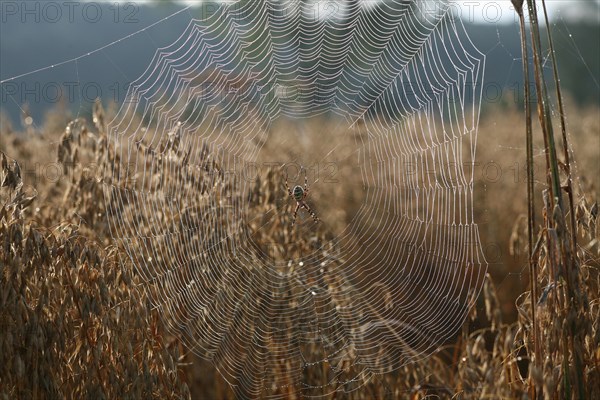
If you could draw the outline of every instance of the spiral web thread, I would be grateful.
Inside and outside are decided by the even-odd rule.
[[[354,390],[373,375],[392,371],[428,355],[457,332],[479,292],[486,269],[473,212],[473,170],[484,56],[473,47],[460,21],[453,18],[446,3],[411,1],[321,3],[288,1],[249,2],[206,7],[202,19],[192,20],[175,43],[159,50],[143,75],[131,85],[127,100],[109,128],[115,161],[105,188],[110,227],[143,278],[153,306],[161,312],[170,329],[196,353],[212,361],[241,397],[286,397],[292,389],[308,396],[321,396],[336,390]],[[269,141],[274,121],[286,117],[302,119],[326,115],[348,132],[361,126],[365,134],[354,136],[351,155],[344,158],[353,171],[336,185],[359,192],[362,202],[343,230],[327,237],[328,215],[320,215],[323,224],[299,224],[295,233],[289,228],[290,210],[280,168],[269,171],[273,184],[246,179],[241,172],[246,164],[259,161],[260,149]],[[267,233],[285,238],[274,243],[282,257],[270,257],[257,237]],[[309,247],[297,245],[301,234],[311,234]],[[325,208],[317,196],[312,206]],[[322,186],[315,184],[310,190],[317,193]]]

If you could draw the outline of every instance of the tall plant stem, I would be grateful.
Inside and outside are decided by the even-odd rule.
[[[565,163],[567,178],[567,184],[566,188],[568,196],[571,228],[571,255],[575,257],[577,246],[576,222],[575,218],[573,194],[572,173],[571,167],[569,146],[566,131],[566,125],[564,108],[557,63],[550,27],[545,0],[542,3],[546,27],[551,60],[552,60],[553,72],[553,76],[556,86],[556,92],[559,112]]]
[[[542,57],[539,27],[536,4],[535,0],[527,0],[530,22],[530,31],[533,51],[534,73],[537,96],[538,114],[544,139],[548,178],[551,194],[547,208],[547,212],[549,227],[556,233],[557,239],[554,243],[548,243],[551,247],[555,246],[560,253],[566,282],[566,293],[564,297],[568,319],[572,320],[566,326],[569,332],[567,339],[568,343],[568,349],[575,365],[574,374],[579,399],[585,399],[584,379],[582,368],[581,354],[577,350],[581,346],[574,344],[579,337],[575,324],[575,316],[579,306],[577,291],[578,275],[576,259],[576,253],[572,252],[573,246],[567,232],[568,228],[565,222],[560,180],[559,175],[558,162],[549,104],[549,99],[541,62]],[[565,367],[563,371],[565,382],[569,382],[567,374],[570,374],[567,351],[564,351]],[[555,69],[555,81],[558,76]],[[564,130],[564,115],[562,121]],[[577,226],[572,226],[573,231]]]
[[[542,67],[541,43],[537,15],[537,8],[534,0],[527,0],[529,14],[531,27],[530,31],[532,42],[532,48],[538,107],[538,114],[542,128],[546,150],[547,166],[550,173],[550,177],[549,182],[552,194],[551,199],[551,208],[557,205],[563,210],[561,189],[558,168],[558,162],[551,118],[547,89],[544,77]]]
[[[525,27],[525,21],[522,6],[514,5],[519,17],[522,57],[524,80],[524,99],[526,130],[526,152],[527,174],[528,216],[528,259],[530,278],[531,315],[533,327],[533,336],[534,352],[533,359],[536,367],[541,373],[542,367],[541,363],[542,357],[539,337],[539,328],[536,316],[535,301],[538,297],[537,292],[537,263],[534,257],[535,204],[534,203],[534,179],[533,156],[533,147],[531,113],[531,100],[529,80],[529,57],[527,47],[527,39]],[[536,392],[535,384],[530,373],[531,397],[541,399],[543,392],[541,389]]]

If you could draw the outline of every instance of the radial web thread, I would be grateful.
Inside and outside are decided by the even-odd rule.
[[[154,307],[163,315],[169,327],[192,351],[213,362],[241,397],[285,397],[285,387],[292,387],[307,396],[321,396],[336,390],[354,390],[373,375],[388,372],[427,356],[458,332],[479,292],[486,270],[473,209],[473,174],[484,57],[471,43],[460,20],[452,17],[448,4],[426,9],[433,2],[407,1],[321,3],[273,0],[240,2],[212,8],[197,20],[192,20],[173,45],[159,49],[144,74],[131,85],[127,100],[109,127],[111,155],[117,161],[105,182],[105,193],[111,230],[134,264]],[[320,134],[340,136],[322,145],[329,157],[346,148],[338,158],[337,182],[327,198],[325,179],[311,180],[309,202],[323,222],[315,225],[310,219],[291,230],[289,198],[283,184],[285,159],[256,179],[247,179],[247,165],[261,165],[265,145],[290,143],[272,136],[277,122],[283,119],[298,121],[326,117],[336,128]],[[355,199],[358,203],[342,224],[334,225],[331,209]],[[315,375],[322,377],[318,386],[310,382]],[[268,247],[259,237],[271,237]]]

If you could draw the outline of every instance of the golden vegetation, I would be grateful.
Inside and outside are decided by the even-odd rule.
[[[275,395],[285,398],[324,395],[333,383],[335,391],[323,397],[356,399],[435,398],[595,398],[600,382],[600,248],[597,226],[598,208],[595,191],[599,187],[597,110],[570,110],[569,125],[565,123],[565,105],[558,89],[556,110],[552,110],[541,66],[541,52],[535,4],[528,0],[539,131],[532,126],[530,95],[526,94],[526,135],[521,134],[522,114],[511,107],[488,109],[481,119],[477,179],[478,188],[475,211],[481,225],[482,243],[489,246],[490,269],[479,301],[455,342],[446,344],[431,357],[405,365],[387,374],[372,374],[351,363],[355,356],[343,352],[326,361],[335,364],[336,375],[308,363],[303,370],[284,357],[270,360],[265,371],[245,370],[263,376],[264,396]],[[28,122],[27,133],[14,133],[5,124],[0,141],[2,152],[0,183],[0,394],[5,398],[243,398],[249,393],[226,385],[212,366],[192,356],[162,323],[170,322],[150,306],[155,288],[146,284],[120,246],[111,239],[107,205],[101,201],[108,170],[121,171],[119,155],[107,142],[104,111],[98,103],[93,114],[94,128],[79,118],[69,123],[61,137],[51,119],[43,132],[36,132]],[[294,207],[279,202],[283,181],[282,172],[272,168],[260,172],[249,194],[251,219],[246,228],[256,244],[256,265],[266,256],[279,261],[308,249],[320,249],[332,265],[324,275],[329,291],[347,283],[335,272],[337,249],[318,246],[337,230],[360,201],[342,184],[323,194],[322,213],[335,218],[329,229],[290,231],[284,212],[262,222],[257,218],[272,209]],[[219,206],[249,193],[235,193],[214,158],[194,178],[204,187],[210,173],[220,182],[215,193]],[[293,321],[281,318],[270,340],[260,344],[276,354],[279,346],[293,339]],[[153,168],[150,182],[167,187],[180,181],[178,170]],[[176,136],[169,135],[154,146],[171,147],[173,162],[185,165],[189,154],[179,151]],[[314,132],[304,135],[303,152],[319,149],[320,139],[314,135],[327,121],[316,121]],[[522,0],[512,0],[521,19],[523,60],[528,60]],[[254,344],[241,334],[239,341],[227,340],[232,354]],[[261,280],[261,268],[248,265],[248,271],[236,272],[240,278]],[[210,213],[198,195],[191,209],[203,211],[192,218],[203,218]],[[162,210],[156,218],[175,225],[179,216]],[[265,160],[285,150],[264,146]],[[120,213],[133,206],[128,200],[112,211]],[[186,310],[176,305],[165,309],[174,316]],[[299,370],[310,389],[297,387]],[[317,350],[306,344],[301,353],[311,356]],[[360,382],[335,385],[359,374]],[[278,243],[294,243],[292,250],[272,246]],[[140,141],[138,152],[155,151]],[[48,143],[58,143],[55,154],[49,155]],[[553,124],[561,127],[560,141],[552,130]],[[283,283],[282,294],[294,291]],[[261,322],[242,320],[250,326]],[[146,220],[141,230],[151,229]],[[340,172],[346,167],[340,159]]]
[[[7,130],[1,134],[2,162],[0,208],[0,336],[1,394],[6,398],[189,398],[229,398],[235,395],[210,364],[195,357],[167,330],[157,312],[149,307],[148,297],[128,257],[112,243],[106,219],[100,178],[111,159],[106,153],[105,113],[97,106],[94,127],[81,120],[70,122],[63,133],[51,129],[31,135]],[[370,376],[364,386],[342,388],[336,398],[421,398],[429,394],[441,398],[517,398],[529,393],[532,382],[546,394],[573,391],[570,370],[579,369],[585,378],[588,398],[593,398],[592,388],[599,385],[600,321],[597,214],[594,191],[598,186],[597,145],[599,129],[596,110],[572,110],[569,125],[578,167],[577,227],[579,242],[577,309],[566,307],[564,275],[557,274],[554,250],[540,241],[535,252],[539,265],[539,297],[532,299],[528,289],[526,262],[526,227],[521,216],[526,210],[523,173],[512,168],[522,160],[522,116],[516,109],[500,106],[484,114],[481,122],[478,161],[482,166],[493,161],[507,174],[497,180],[491,169],[479,175],[477,213],[485,218],[481,221],[483,243],[495,243],[501,257],[490,265],[490,274],[478,305],[455,343],[446,345],[432,356],[389,374]],[[266,170],[257,181],[252,201],[257,215],[273,206],[277,196],[271,195],[283,186],[282,175]],[[531,305],[536,307],[544,360],[543,371],[529,364],[532,349]],[[281,395],[292,398],[299,394],[286,385],[286,364],[274,366],[271,376]],[[284,229],[256,229],[254,239],[260,245],[281,241],[271,235],[293,234]],[[575,324],[580,366],[563,349],[574,337],[566,324]],[[315,385],[327,383],[328,376],[317,369],[307,369],[303,378]],[[297,246],[312,246],[315,239],[293,238]],[[353,196],[341,195],[337,198],[352,202]],[[356,205],[336,203],[340,210]],[[537,190],[545,189],[545,182],[537,182]],[[269,249],[275,258],[280,250]],[[548,208],[541,214],[548,218]]]

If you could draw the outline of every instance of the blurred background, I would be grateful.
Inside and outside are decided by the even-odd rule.
[[[36,165],[47,165],[56,160],[57,150],[67,123],[78,116],[91,121],[94,102],[99,98],[105,107],[107,121],[125,100],[129,84],[142,75],[159,49],[175,42],[193,19],[201,20],[216,10],[216,3],[192,1],[99,1],[65,2],[10,1],[0,0],[0,150],[20,163],[26,185],[36,179],[50,179]],[[486,57],[486,62],[475,171],[475,207],[483,248],[499,298],[498,305],[506,322],[517,319],[516,298],[529,287],[525,252],[526,204],[525,145],[523,107],[523,85],[518,20],[509,0],[495,1],[454,1],[450,12],[462,20],[473,43]],[[600,1],[579,0],[559,1],[548,0],[547,4],[566,104],[568,131],[575,155],[575,185],[585,193],[589,205],[595,203],[600,182],[600,51]],[[69,193],[41,181],[36,208],[60,209]],[[543,171],[544,158],[542,136],[536,131],[535,153],[539,171]],[[316,120],[306,135],[313,144],[320,141],[321,121]],[[194,381],[211,386],[211,376],[190,369]],[[333,1],[315,2],[315,14],[327,14]],[[352,201],[347,192],[342,192],[346,197],[330,205],[344,210]],[[536,193],[540,194],[547,184],[540,172],[536,178]],[[423,9],[436,9],[436,2],[423,0]],[[546,52],[545,73],[552,75],[551,63]],[[274,154],[280,154],[281,149],[268,143],[265,147]],[[76,221],[83,215],[79,211],[68,216]],[[475,312],[485,309],[481,298]],[[48,185],[47,194],[41,189]]]
[[[28,131],[43,135],[43,131],[62,130],[68,121],[76,117],[91,119],[92,106],[97,98],[113,113],[125,99],[129,84],[140,76],[151,63],[157,50],[174,42],[193,19],[202,20],[217,9],[219,3],[191,1],[154,1],[133,2],[101,1],[68,2],[2,1],[0,31],[1,131]],[[518,20],[509,0],[497,1],[456,1],[451,4],[451,13],[463,21],[473,43],[486,57],[486,62],[476,169],[476,206],[485,254],[503,301],[503,310],[509,318],[515,318],[514,299],[527,283],[525,259],[514,242],[524,230],[522,216],[525,211],[524,139],[522,135],[523,81],[521,66]],[[565,1],[549,0],[547,4],[567,106],[568,120],[579,169],[588,171],[579,183],[592,194],[598,189],[600,170],[598,158],[600,115],[600,1],[573,0]],[[332,4],[343,6],[343,2],[314,2],[315,15],[327,15]],[[422,1],[423,10],[435,10],[435,2]],[[545,62],[546,74],[551,75],[551,62]],[[377,3],[362,2],[365,8]]]
[[[192,18],[201,19],[218,7],[215,3],[196,1],[177,2],[156,0],[127,2],[107,1],[62,2],[10,1],[2,0],[1,5],[0,46],[0,80],[2,84],[0,108],[9,116],[1,123],[19,123],[23,109],[37,122],[48,110],[58,105],[75,114],[89,114],[97,96],[105,103],[123,101],[129,84],[143,73],[157,49],[168,45],[178,38]],[[475,46],[488,57],[485,73],[483,110],[501,102],[519,102],[523,95],[517,18],[509,0],[495,1],[453,1],[451,11],[463,20]],[[599,71],[600,67],[600,2],[586,0],[550,1],[547,2],[564,90],[578,106],[600,105]],[[315,13],[327,14],[333,1],[315,2]],[[423,1],[424,9],[435,8],[435,2]]]

